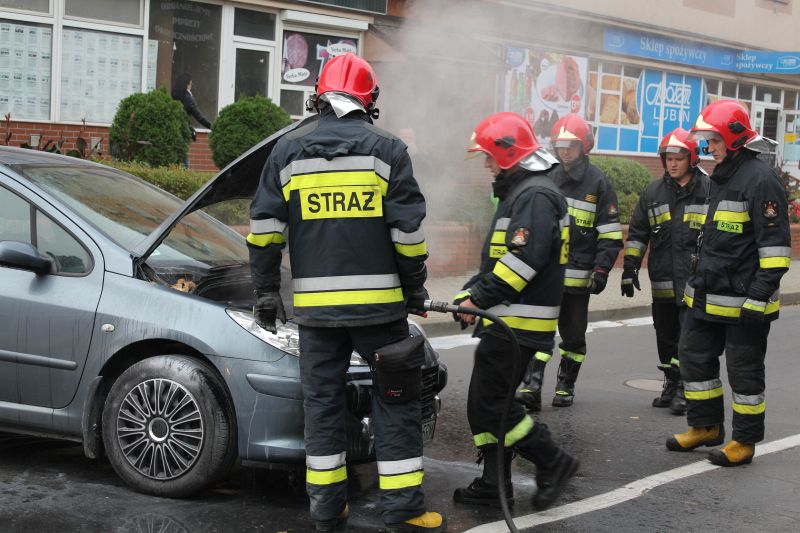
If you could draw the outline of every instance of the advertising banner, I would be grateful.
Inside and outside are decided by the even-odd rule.
[[[587,58],[526,48],[506,47],[505,58],[508,69],[505,80],[504,109],[517,113],[526,118],[533,127],[539,141],[546,146],[549,140],[551,129],[557,120],[572,111],[584,115],[586,107]]]

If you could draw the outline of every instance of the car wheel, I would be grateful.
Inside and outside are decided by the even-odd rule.
[[[232,408],[223,391],[221,380],[206,364],[183,356],[166,355],[149,358],[134,364],[122,373],[112,386],[104,405],[102,421],[103,442],[112,467],[124,481],[138,491],[158,496],[181,497],[195,493],[226,475],[236,457],[236,447]]]

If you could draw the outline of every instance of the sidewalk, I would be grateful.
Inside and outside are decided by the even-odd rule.
[[[627,298],[621,295],[620,290],[621,268],[616,268],[611,271],[606,289],[601,294],[591,296],[589,306],[589,321],[610,320],[614,321],[630,318],[649,316],[651,312],[651,302],[650,283],[647,271],[643,269],[639,275],[642,290],[637,292],[633,298]],[[465,276],[432,278],[425,284],[432,299],[450,302],[470,276],[465,274]],[[429,313],[428,318],[418,320],[429,336],[452,335],[462,333],[457,323],[453,322],[452,316],[438,313]],[[783,306],[800,304],[800,268],[790,268],[781,281],[781,302]]]

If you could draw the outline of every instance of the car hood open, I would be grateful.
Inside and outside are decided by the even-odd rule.
[[[228,165],[184,202],[180,208],[167,218],[148,236],[135,247],[131,255],[137,267],[145,262],[183,217],[199,209],[225,200],[244,199],[252,198],[255,194],[265,162],[279,139],[292,130],[318,120],[318,114],[292,124],[269,136]]]

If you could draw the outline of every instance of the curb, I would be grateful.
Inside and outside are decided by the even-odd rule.
[[[619,308],[590,310],[588,314],[588,322],[605,321],[615,321],[651,316],[651,306],[649,305],[643,305]],[[471,329],[461,330],[459,324],[449,318],[446,320],[442,318],[433,320],[423,319],[416,320],[418,324],[422,327],[428,337],[436,337],[471,333]],[[800,304],[800,292],[781,293],[781,302],[783,306],[794,305]]]

